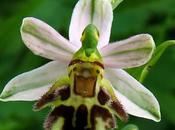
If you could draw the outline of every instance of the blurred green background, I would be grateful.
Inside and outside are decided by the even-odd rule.
[[[48,60],[34,55],[24,45],[21,39],[19,30],[23,17],[32,16],[40,19],[46,22],[60,32],[64,36],[68,38],[68,30],[72,11],[77,0],[0,0],[0,90],[1,92],[4,86],[10,79],[19,74],[37,67],[49,61]],[[156,43],[158,45],[166,40],[175,39],[175,0],[125,0],[114,12],[114,19],[112,28],[111,41],[120,40],[139,33],[149,33],[153,36]],[[128,123],[136,124],[140,130],[175,130],[175,47],[168,48],[159,61],[150,73],[144,83],[145,86],[153,92],[160,102],[162,117],[162,121],[158,123],[144,119],[130,116],[130,119]],[[0,130],[42,130],[42,124],[46,115],[49,111],[49,109],[42,110],[41,112],[32,112],[32,106],[33,102],[8,102],[6,103],[0,102]],[[120,123],[121,128],[124,124]]]

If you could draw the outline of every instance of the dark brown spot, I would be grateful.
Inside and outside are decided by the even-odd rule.
[[[106,105],[104,104],[110,100],[110,95],[102,88],[101,88],[99,93],[98,94],[98,101],[99,101],[101,105]]]
[[[69,64],[69,66],[79,63],[80,64],[85,63],[81,60],[75,59],[77,60],[72,60]]]
[[[102,63],[95,61],[96,62],[91,62],[99,66],[104,69],[104,65]]]
[[[60,96],[61,98],[61,100],[65,100],[69,98],[70,96],[70,87],[63,87],[54,91],[56,92],[54,93],[55,97],[56,97]]]
[[[77,64],[90,63],[91,63],[99,66],[104,69],[104,65],[101,63],[97,61],[93,62],[89,62],[76,59],[77,60],[72,60],[69,64],[69,66],[79,63]]]
[[[47,130],[51,130],[54,123],[61,117],[62,117],[66,120],[64,120],[64,124],[62,130],[73,130],[72,120],[73,118],[74,109],[71,105],[70,107],[68,106],[60,105],[62,106],[57,107],[50,113],[46,119],[44,124],[44,128]]]
[[[116,127],[116,123],[115,119],[109,111],[109,110],[106,109],[102,107],[95,105],[92,107],[91,114],[91,118],[92,130],[96,130],[95,125],[96,127],[97,122],[96,119],[97,117],[101,117],[105,124],[106,129],[114,128]]]
[[[98,75],[100,73],[101,72],[97,69],[96,71]]]
[[[43,95],[41,98],[41,99],[38,100],[33,106],[33,110],[37,110],[42,108],[43,106],[52,101],[53,101],[54,97],[55,99],[54,93],[50,93],[50,94]]]
[[[55,90],[50,93],[50,91],[49,91],[40,98],[42,99],[40,99],[34,104],[33,109],[33,110],[37,110],[41,108],[48,103],[54,101],[59,97],[62,99],[60,100],[65,100],[69,98],[70,96],[70,87],[68,86],[64,87],[66,86],[59,88]]]
[[[68,75],[70,77],[72,73],[72,70],[71,70]]]
[[[82,96],[83,97],[93,97],[95,94],[96,78],[94,77],[90,77],[86,78],[82,76],[75,76],[74,83],[74,92],[78,95]]]
[[[87,121],[88,111],[86,106],[85,105],[81,105],[81,107],[80,105],[76,113],[76,130],[84,130],[85,128],[86,126],[87,128]]]
[[[77,71],[77,67],[75,67],[74,66],[73,71]]]
[[[113,101],[111,104],[112,108],[116,111],[121,119],[122,120],[126,122],[128,119],[128,115],[123,108],[122,104],[118,101]]]

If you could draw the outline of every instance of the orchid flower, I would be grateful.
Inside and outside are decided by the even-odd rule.
[[[154,95],[146,88],[131,76],[123,69],[141,66],[149,61],[153,53],[155,46],[152,36],[148,34],[140,34],[127,39],[109,44],[110,35],[113,17],[112,4],[107,0],[79,0],[74,9],[69,30],[69,41],[51,27],[42,21],[32,17],[24,18],[21,28],[21,33],[22,39],[27,47],[35,54],[45,58],[54,60],[38,68],[15,77],[6,85],[0,97],[0,101],[37,101],[34,106],[33,110],[39,110],[48,106],[52,106],[52,110],[46,119],[44,126],[46,130],[74,130],[104,130],[116,127],[116,122],[114,116],[116,116],[122,120],[127,122],[128,114],[149,119],[156,121],[160,121],[160,111],[159,104]]]

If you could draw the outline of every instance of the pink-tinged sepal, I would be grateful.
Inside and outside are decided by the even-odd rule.
[[[155,48],[155,44],[153,39],[151,35],[147,34],[141,34],[128,38],[128,39],[112,43],[108,45],[107,45],[100,49],[101,54],[103,58],[105,67],[112,68],[131,68],[140,66],[146,64],[150,59],[151,58]]]
[[[28,18],[24,18],[23,21],[21,28],[21,33],[22,39],[27,47],[35,54],[46,58],[48,59],[60,61],[67,63],[71,60],[72,56],[77,49],[77,48],[66,39],[62,36],[54,29],[44,22],[38,19],[31,17],[26,17]]]
[[[113,17],[112,7],[109,1],[107,0],[79,0],[75,7],[73,12],[69,30],[69,36],[70,42],[78,46],[79,47],[81,47],[81,41],[80,41],[83,31],[87,25],[92,24],[93,24],[98,28],[100,37],[99,36],[99,41],[98,48],[100,48],[109,43],[109,41],[111,29]]]

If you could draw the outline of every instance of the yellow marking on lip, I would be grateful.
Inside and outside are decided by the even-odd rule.
[[[61,130],[64,124],[64,120],[66,120],[62,117],[59,117],[59,118],[53,125],[51,130]]]

